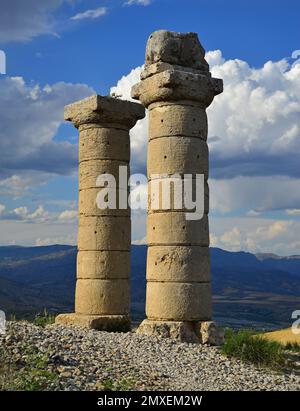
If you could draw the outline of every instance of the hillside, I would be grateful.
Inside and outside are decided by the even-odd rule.
[[[289,326],[292,312],[300,307],[300,256],[286,257],[280,257],[272,255],[255,255],[243,252],[230,252],[215,248],[211,249],[214,308],[215,318],[221,323],[236,326],[249,326],[271,328],[278,326]],[[19,317],[29,317],[46,307],[52,312],[73,311],[76,263],[76,248],[71,246],[64,246],[56,245],[44,247],[0,247],[0,308],[10,314],[15,314]],[[144,317],[145,279],[146,246],[132,246],[132,296],[133,318],[137,320]]]

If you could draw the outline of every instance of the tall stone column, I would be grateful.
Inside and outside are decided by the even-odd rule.
[[[204,174],[204,191],[205,195],[204,214],[201,219],[186,220],[186,207],[176,208],[172,202],[174,198],[174,188],[169,191],[171,206],[167,207],[160,205],[154,209],[150,200],[148,212],[147,235],[148,244],[146,313],[147,317],[139,327],[139,332],[149,334],[158,334],[190,342],[213,342],[213,336],[216,332],[212,317],[211,288],[209,252],[208,203],[208,168],[207,121],[206,109],[213,100],[214,96],[222,92],[223,80],[212,78],[205,57],[205,52],[198,39],[197,35],[193,33],[182,34],[163,30],[152,33],[147,44],[145,67],[141,75],[141,82],[132,88],[132,97],[139,100],[149,111],[148,175],[150,196],[153,196],[153,180],[159,176],[161,181],[175,174],[181,180],[188,174],[195,188],[196,174]]]
[[[145,115],[143,107],[139,104],[108,97],[103,97],[95,95],[65,107],[65,120],[70,121],[79,129],[79,217],[78,240],[77,273],[75,304],[75,313],[58,315],[56,323],[76,325],[108,331],[125,331],[130,329],[130,261],[131,231],[130,210],[128,206],[128,184],[130,153],[129,130]],[[102,190],[113,198],[116,192],[116,209],[104,208],[99,202],[99,196]],[[115,177],[117,191],[106,186],[99,187],[99,176],[109,174]],[[125,181],[120,181],[119,173],[121,166],[125,173]],[[122,196],[128,208],[121,208],[118,201]]]

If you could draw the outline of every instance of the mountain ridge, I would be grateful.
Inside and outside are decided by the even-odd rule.
[[[283,326],[290,325],[291,312],[300,307],[300,261],[299,256],[294,257],[270,258],[270,254],[265,258],[246,252],[232,252],[216,248],[211,248],[212,281],[215,319],[227,325],[263,327],[271,328],[278,325]],[[36,247],[8,246],[0,247],[0,308],[10,314],[15,314],[19,317],[32,317],[45,307],[52,313],[74,311],[74,302],[76,259],[77,248],[74,246],[58,245]],[[132,245],[132,267],[131,271],[132,291],[132,317],[137,320],[145,317],[144,309],[146,281],[145,276],[147,247],[143,245]]]

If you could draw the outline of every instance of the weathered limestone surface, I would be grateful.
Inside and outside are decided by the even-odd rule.
[[[210,105],[213,100],[214,96],[222,92],[222,82],[218,79],[214,79],[207,75],[191,73],[183,71],[168,70],[147,78],[137,85],[132,88],[132,98],[138,98],[147,107],[156,102],[161,101],[175,101],[190,100],[190,105],[194,101],[196,101],[200,107],[204,108]]]
[[[148,178],[151,178],[151,175],[156,174],[164,174],[164,173],[172,175],[176,173],[183,174],[204,174],[206,179],[208,178],[208,147],[206,142],[200,139],[186,137],[182,138],[173,136],[171,137],[161,137],[150,141],[148,145]]]
[[[186,220],[186,213],[177,211],[173,212],[148,213],[147,240],[149,246],[154,245],[164,246],[173,245],[189,246],[193,245],[204,246],[209,246],[209,235],[208,218],[205,214],[202,219],[196,220]]]
[[[147,42],[146,55],[146,67],[152,64],[161,62],[184,66],[191,68],[208,71],[208,65],[205,59],[205,51],[200,43],[196,33],[184,33],[172,32],[164,30],[160,30],[151,34]]]
[[[130,317],[125,315],[91,315],[83,314],[72,313],[68,314],[61,314],[56,317],[56,323],[65,325],[70,326],[79,326],[85,328],[111,332],[126,332],[130,329],[131,325]]]
[[[127,198],[128,194],[128,190],[120,190],[122,191],[112,189],[100,188],[87,188],[79,191],[79,205],[80,215],[85,216],[130,216],[130,208],[123,209],[117,208],[118,209],[104,208],[99,208],[98,203],[103,197],[110,196],[110,198],[115,198],[116,205],[118,205],[120,198],[124,197]],[[105,194],[101,195],[102,191]]]
[[[111,279],[128,279],[128,274],[130,271],[130,258],[129,251],[114,251],[103,250],[99,251],[79,251],[77,257],[77,279],[102,279],[106,280]]]
[[[117,99],[110,97],[105,97],[98,95],[94,95],[69,105],[65,107],[64,118],[67,121],[72,121],[74,125],[79,129],[80,125],[83,129],[90,128],[94,129],[99,127],[113,129],[119,129],[127,131],[133,127],[139,119],[142,119],[145,115],[143,108],[138,104],[123,100]]]
[[[191,322],[185,321],[148,320],[144,320],[137,331],[139,333],[151,336],[151,335],[160,336],[164,338],[168,338],[185,342],[206,344],[211,345],[221,345],[224,338],[224,332],[218,328],[214,321]]]
[[[148,281],[147,286],[146,314],[148,319],[161,320],[194,321],[199,321],[199,317],[201,314],[201,320],[210,320],[212,315],[211,300],[211,290],[210,283],[199,283],[195,282],[191,283],[185,282],[166,282]]]
[[[147,281],[157,281],[182,282],[182,283],[189,282],[210,282],[210,257],[208,247],[204,247],[192,246],[188,247],[184,246],[158,246],[156,247],[149,247],[147,262]]]
[[[77,277],[75,303],[75,313],[59,315],[56,320],[59,323],[81,326],[109,331],[125,331],[130,329],[130,257],[131,233],[130,210],[120,208],[119,203],[120,196],[127,198],[128,186],[130,151],[129,130],[140,119],[144,117],[145,111],[141,104],[96,95],[80,101],[65,107],[65,120],[71,121],[79,130],[79,217],[78,240]],[[116,184],[107,191],[108,195],[113,194],[115,188],[122,190],[116,192],[116,209],[102,208],[98,200],[103,190],[107,190],[106,186],[100,185],[98,177],[104,174],[110,174],[115,177]],[[119,176],[120,167],[126,170],[125,181],[120,181]]]
[[[90,216],[82,216],[79,220],[78,245],[78,250],[93,251],[110,250],[129,251],[131,242],[131,232],[130,217],[114,217],[106,216],[100,217]]]
[[[160,102],[152,104],[149,112],[149,139],[151,140],[158,137],[171,136],[176,136],[197,137],[206,140],[207,136],[207,116],[205,110],[198,106],[196,102],[193,102],[193,105],[187,103],[183,104],[169,103]]]
[[[181,175],[175,176],[174,173],[171,177],[155,178],[149,178],[148,197],[148,213],[170,211],[184,211],[188,212],[197,210],[195,205],[184,204],[184,191]],[[209,187],[207,181],[204,181],[204,214],[208,214],[209,210]],[[192,192],[195,193],[196,189],[196,180],[193,178],[187,178],[186,176],[184,184],[192,187]],[[178,202],[183,205],[179,210],[178,206]]]
[[[76,287],[75,308],[75,312],[79,314],[99,315],[100,312],[103,315],[129,315],[128,309],[130,301],[129,278],[126,279],[110,279],[106,280],[102,279],[78,279]]]
[[[104,174],[109,174],[115,177],[117,187],[119,187],[119,170],[120,166],[125,167],[127,172],[127,176],[129,176],[129,164],[123,161],[111,160],[95,160],[93,159],[88,161],[84,161],[79,164],[79,179],[80,183],[79,190],[97,187],[97,176]]]
[[[162,30],[153,33],[147,43],[145,67],[141,75],[141,82],[132,88],[132,97],[139,100],[149,111],[149,136],[148,155],[149,203],[147,233],[148,247],[147,268],[147,296],[146,309],[147,319],[140,326],[139,331],[148,334],[156,334],[191,342],[216,343],[215,329],[211,322],[212,313],[209,256],[209,239],[208,214],[209,208],[208,171],[207,120],[206,109],[223,89],[223,80],[212,78],[205,57],[205,52],[195,33],[182,34]],[[172,205],[165,210],[161,201],[154,208],[151,201],[156,194],[152,184],[155,179],[166,179],[175,174],[181,179],[187,173],[193,181],[199,173],[204,176],[204,214],[201,219],[191,220],[186,219],[186,208],[184,203],[181,209]],[[175,196],[173,187],[168,193],[171,203]]]
[[[129,162],[130,158],[130,139],[127,131],[118,129],[110,128],[97,127],[93,128],[82,129],[80,134],[79,149],[79,162],[90,160],[116,160],[122,162]]]

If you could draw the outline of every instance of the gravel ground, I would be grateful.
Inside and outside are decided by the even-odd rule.
[[[213,390],[300,390],[300,376],[292,373],[286,374],[280,374],[264,369],[258,369],[252,365],[233,359],[229,359],[221,355],[219,348],[177,342],[131,333],[114,333],[100,332],[92,330],[88,331],[80,328],[51,325],[42,328],[26,322],[13,322],[8,323],[6,336],[2,337],[2,344],[13,359],[14,363],[21,364],[26,360],[26,347],[34,347],[41,353],[45,353],[48,359],[46,368],[50,371],[58,374],[57,382],[50,384],[49,389],[70,390],[101,390],[107,388],[109,383],[115,389],[152,390],[186,390],[190,391]]]

